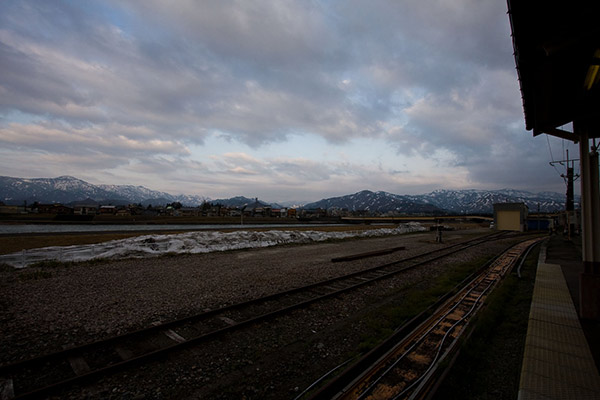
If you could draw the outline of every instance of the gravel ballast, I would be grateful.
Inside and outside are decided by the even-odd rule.
[[[85,263],[41,269],[13,270],[6,267],[0,274],[0,314],[2,341],[0,363],[5,364],[145,327],[158,322],[163,322],[320,281],[413,255],[489,232],[482,229],[444,232],[444,245],[436,244],[433,232],[367,239],[190,255]],[[272,399],[293,398],[319,377],[345,360],[354,352],[368,329],[364,319],[379,306],[389,302],[402,303],[403,287],[426,287],[430,280],[444,271],[448,264],[480,259],[505,249],[509,242],[504,241],[475,248],[450,260],[363,288],[360,292],[338,297],[248,330],[231,334],[217,343],[176,353],[161,361],[106,378],[85,388],[75,388],[60,397],[75,398],[210,398],[237,399],[241,398]],[[407,249],[390,254],[346,262],[331,263],[332,258],[400,246]]]

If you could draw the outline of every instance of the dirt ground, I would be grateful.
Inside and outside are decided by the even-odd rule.
[[[1,363],[7,363],[144,327],[156,322],[172,320],[205,310],[262,296],[382,264],[490,232],[485,229],[444,232],[444,244],[435,243],[435,233],[429,232],[377,238],[193,255],[182,255],[139,260],[116,260],[60,266],[45,269],[1,270],[0,275]],[[401,308],[408,290],[425,290],[455,265],[482,259],[503,250],[508,243],[498,243],[482,248],[476,248],[457,258],[371,285],[355,293],[341,296],[228,336],[218,341],[172,355],[161,361],[103,379],[97,383],[60,394],[60,398],[168,399],[172,398],[207,399],[277,399],[294,398],[324,374],[368,348],[372,339],[381,335],[388,310]],[[399,246],[407,248],[401,252],[348,262],[332,263],[332,258]]]

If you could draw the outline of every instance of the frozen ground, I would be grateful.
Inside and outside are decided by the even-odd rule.
[[[322,231],[297,231],[275,230],[259,232],[249,231],[222,232],[214,231],[198,231],[179,234],[157,235],[147,235],[95,244],[87,245],[49,247],[29,250],[0,256],[0,262],[19,268],[26,267],[34,263],[45,260],[72,261],[82,261],[101,258],[139,258],[156,256],[171,253],[198,253],[273,246],[281,244],[320,242],[330,239],[340,239],[354,237],[374,237],[388,235],[393,235],[426,230],[420,223],[405,223],[393,229],[386,228],[363,231],[330,232]]]

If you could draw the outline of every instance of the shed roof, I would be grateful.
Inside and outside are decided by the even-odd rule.
[[[507,0],[512,34],[515,60],[521,89],[526,129],[533,130],[533,136],[546,133],[576,141],[577,135],[557,128],[573,121],[584,121],[590,128],[589,133],[590,137],[600,137],[600,72],[598,71],[600,58],[600,2],[595,0],[577,0],[572,2],[551,0]]]

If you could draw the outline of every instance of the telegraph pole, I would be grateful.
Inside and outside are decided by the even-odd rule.
[[[570,166],[569,159],[568,148],[566,151],[567,160],[566,158],[567,168],[567,188],[566,197],[567,195],[566,204],[566,211],[568,212],[574,210],[574,191],[573,187],[574,179],[574,167]]]
[[[571,235],[573,226],[572,222],[572,218],[576,220],[576,218],[574,215],[574,201],[573,178],[573,171],[574,167],[570,166],[569,159],[568,148],[566,152],[567,176],[566,209],[567,217],[567,221],[568,229],[567,227],[568,236],[568,240],[571,240]]]
[[[567,174],[561,174],[561,176],[565,181],[567,187],[566,192],[565,214],[566,220],[566,226],[568,238],[570,241],[572,230],[576,224],[576,217],[574,207],[574,181],[580,176],[574,174],[574,165],[575,161],[579,161],[579,159],[570,160],[569,157],[568,148],[566,151],[566,160],[549,162],[553,166],[557,163],[561,165],[566,165]]]

